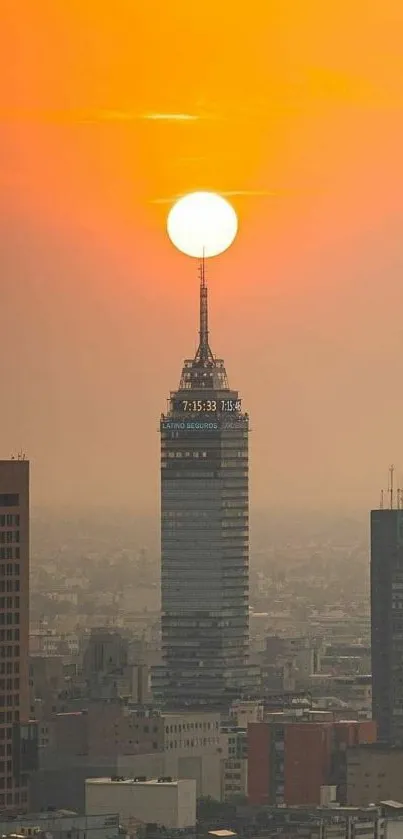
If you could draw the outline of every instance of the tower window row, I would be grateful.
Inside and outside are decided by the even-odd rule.
[[[20,543],[20,534],[19,530],[5,530],[0,532],[0,544]]]
[[[20,549],[18,546],[17,548],[7,547],[8,548],[0,547],[0,560],[11,559],[20,559]]]
[[[0,514],[0,527],[11,527],[16,526],[14,527],[19,527],[20,523],[20,514]]]
[[[20,567],[19,563],[9,563],[0,565],[0,576],[13,576],[11,575],[19,576],[20,572]],[[0,559],[2,559],[1,554]]]

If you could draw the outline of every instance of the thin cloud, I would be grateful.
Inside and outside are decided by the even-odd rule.
[[[232,191],[228,191],[221,193],[224,197],[275,197],[278,193],[274,191],[264,190],[236,190]]]
[[[142,115],[142,119],[146,120],[157,121],[196,121],[201,119],[200,115],[195,114],[183,113],[151,113]]]
[[[224,197],[276,197],[279,193],[275,191],[263,190],[234,190],[230,191],[216,191]],[[170,197],[163,197],[151,199],[150,203],[155,204],[171,204],[183,197],[183,194]]]
[[[206,119],[207,116],[195,113],[177,112],[168,113],[160,112],[143,113],[127,109],[115,109],[101,108],[92,110],[82,109],[4,109],[0,108],[0,120],[8,122],[36,123],[45,124],[93,124],[105,122],[115,123],[124,122],[157,121],[166,122],[192,122]]]

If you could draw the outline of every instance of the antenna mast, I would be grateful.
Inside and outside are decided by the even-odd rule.
[[[200,293],[200,316],[199,339],[199,347],[196,356],[196,360],[203,364],[214,360],[209,344],[208,315],[208,290],[206,278],[206,263],[204,253],[199,263]]]
[[[393,509],[394,499],[394,466],[393,464],[390,466],[389,473],[390,476],[389,487],[390,509],[392,510]]]

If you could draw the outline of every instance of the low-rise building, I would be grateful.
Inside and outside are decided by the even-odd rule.
[[[347,749],[346,756],[347,786],[347,803],[353,806],[366,806],[379,803],[386,800],[403,801],[403,748],[394,747],[378,743],[364,744]]]
[[[182,829],[195,827],[196,821],[196,781],[189,779],[183,780],[173,779],[167,775],[156,779],[147,780],[143,777],[131,779],[120,777],[87,779],[85,786],[85,802],[86,814],[107,812],[111,809],[118,812],[120,823],[129,831],[137,825],[148,824],[155,824],[168,829]]]
[[[376,738],[376,725],[371,721],[350,721],[334,722],[325,718],[322,722],[314,719],[291,721],[286,714],[271,715],[271,721],[248,725],[248,795],[250,803],[272,805],[319,805],[321,800],[321,787],[335,785],[340,793],[339,802],[344,804],[346,797],[346,752],[349,746],[361,743],[373,743]]]
[[[76,839],[118,839],[119,831],[119,818],[117,813],[111,813],[87,815],[79,815],[73,812],[63,810],[52,812],[44,812],[19,816],[11,820],[0,820],[0,836],[16,834],[22,837],[38,837],[42,836],[54,839],[71,839],[72,835]]]
[[[328,839],[384,839],[387,834],[385,827],[385,820],[380,808],[355,808],[331,807],[312,807],[308,808],[296,807],[268,808],[261,809],[253,826],[253,836],[257,833],[256,826],[260,836],[275,839]]]
[[[222,786],[221,801],[230,801],[235,798],[246,798],[248,789],[248,741],[247,730],[242,728],[224,728],[221,735],[227,739],[227,747],[228,757],[222,761]]]

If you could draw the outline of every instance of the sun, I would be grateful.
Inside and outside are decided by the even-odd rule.
[[[177,249],[188,256],[197,258],[217,256],[229,248],[237,235],[238,227],[238,220],[235,210],[227,200],[218,194],[211,192],[195,192],[186,195],[178,200],[173,206],[168,214],[167,225],[168,236]]]

